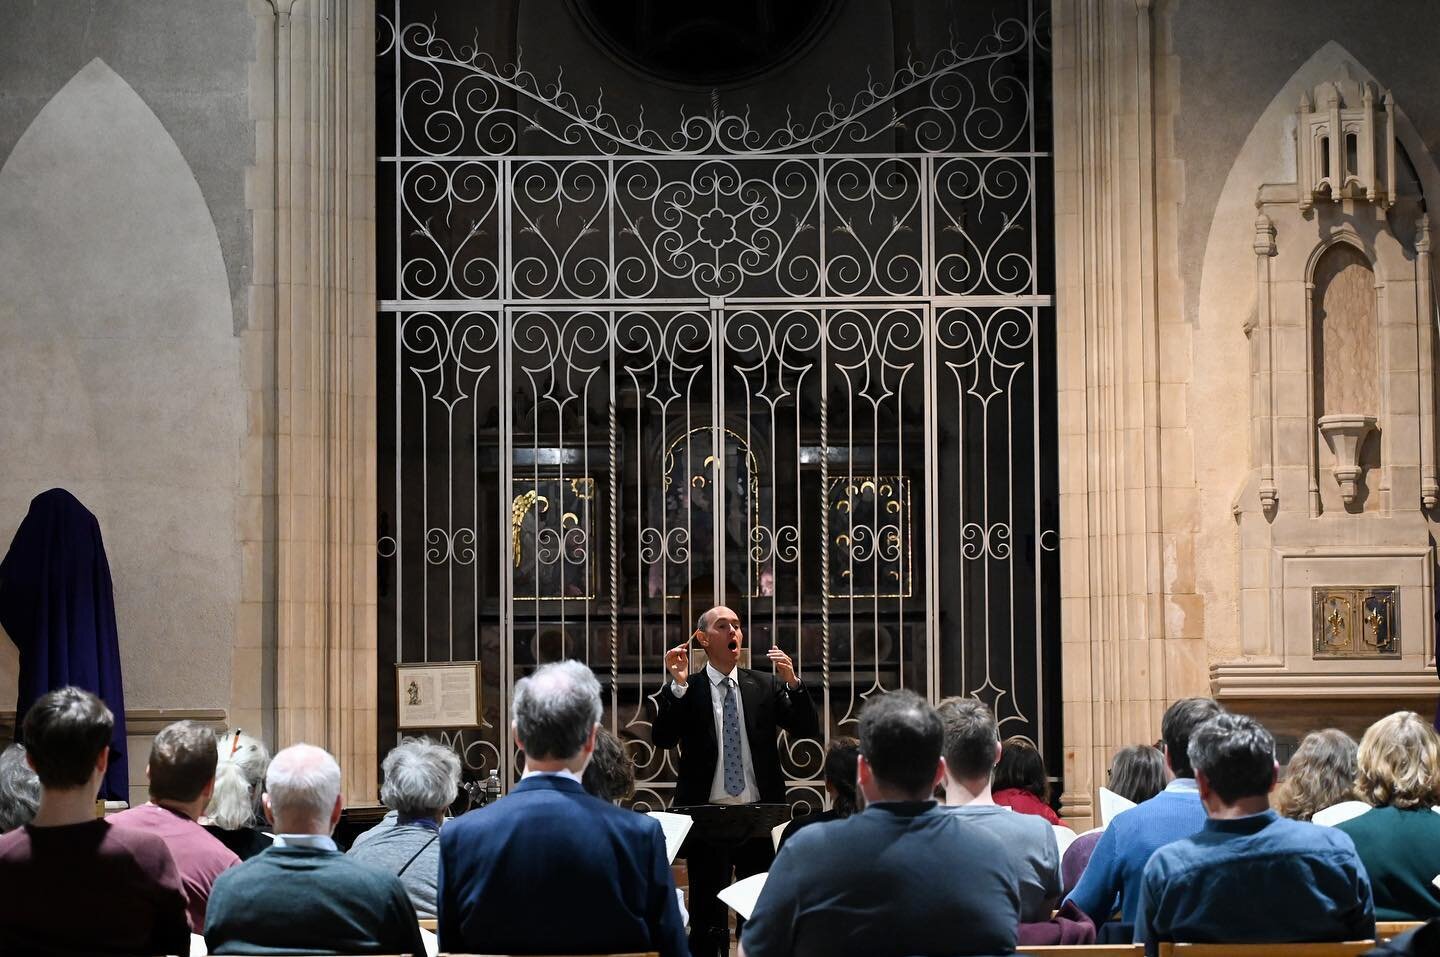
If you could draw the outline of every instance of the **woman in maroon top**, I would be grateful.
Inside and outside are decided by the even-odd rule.
[[[1049,804],[1049,782],[1043,760],[1038,751],[1028,740],[1020,737],[1012,737],[1003,741],[1001,758],[996,767],[992,797],[996,804],[1007,806],[1018,812],[1041,816],[1052,824],[1063,823]]]

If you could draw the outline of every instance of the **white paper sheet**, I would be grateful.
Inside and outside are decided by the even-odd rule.
[[[650,811],[649,815],[660,823],[666,844],[667,855],[669,863],[673,864],[678,852],[682,845],[693,824],[693,820],[689,815],[655,811]]]
[[[1102,786],[1099,790],[1101,819],[1103,825],[1107,825],[1120,813],[1136,806],[1134,802]]]
[[[742,917],[748,920],[751,916],[762,889],[768,876],[768,872],[751,876],[736,882],[717,894],[718,899],[734,910]]]
[[[426,957],[437,957],[438,953],[438,936],[434,933],[422,927],[420,932],[425,950]]]

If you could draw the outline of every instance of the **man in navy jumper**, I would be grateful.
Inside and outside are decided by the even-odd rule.
[[[1141,878],[1150,856],[1161,847],[1199,831],[1207,819],[1188,754],[1190,738],[1196,728],[1223,710],[1210,698],[1186,698],[1172,704],[1163,717],[1161,728],[1167,766],[1174,777],[1163,792],[1114,818],[1103,833],[1080,880],[1067,899],[1075,903],[1099,928],[1119,910],[1121,924],[1133,925],[1137,918]],[[1101,936],[1102,940],[1130,939],[1129,926]]]
[[[1273,737],[1252,718],[1222,713],[1201,726],[1192,736],[1188,751],[1208,819],[1200,832],[1161,848],[1151,857],[1143,872],[1135,940],[1153,957],[1162,941],[1213,943],[1317,942],[1373,939],[1375,925],[1371,886],[1350,837],[1338,829],[1279,817],[1268,805],[1277,777]]]

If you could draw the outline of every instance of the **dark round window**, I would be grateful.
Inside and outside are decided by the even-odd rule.
[[[723,85],[745,80],[786,62],[808,47],[828,20],[839,0],[570,0],[584,21],[613,54],[640,71],[675,82],[696,85]]]

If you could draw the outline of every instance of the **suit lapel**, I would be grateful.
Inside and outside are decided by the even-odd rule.
[[[760,679],[752,669],[737,669],[739,690],[744,710],[744,721],[748,740],[752,742],[752,754],[754,747],[753,743],[756,739],[755,724],[761,706],[764,690]]]
[[[705,729],[705,736],[711,747],[718,755],[719,747],[714,720],[712,698],[713,688],[708,670],[702,670],[698,676],[698,680],[692,678],[692,687],[698,686],[699,693],[696,698],[695,705],[703,719],[701,723]]]

